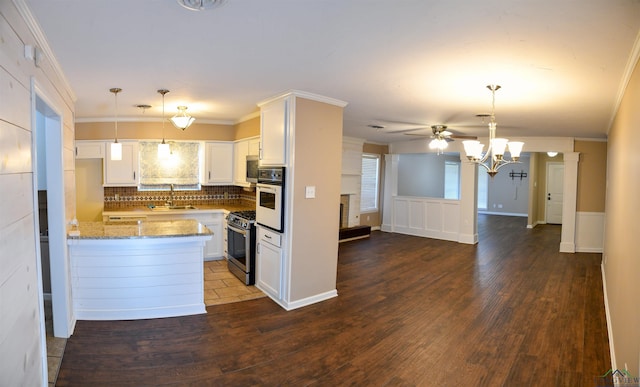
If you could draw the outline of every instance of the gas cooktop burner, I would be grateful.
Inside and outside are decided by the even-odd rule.
[[[242,218],[247,220],[252,221],[256,219],[256,211],[254,210],[248,210],[244,211],[235,211],[230,213],[230,215],[234,215],[236,217]]]

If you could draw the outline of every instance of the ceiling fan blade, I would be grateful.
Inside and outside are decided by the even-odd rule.
[[[428,134],[422,134],[418,133],[404,132],[403,134],[412,136],[427,137],[433,138],[435,136]]]
[[[449,137],[453,139],[464,139],[473,140],[477,140],[477,136],[465,135],[457,135],[453,134],[449,136]]]

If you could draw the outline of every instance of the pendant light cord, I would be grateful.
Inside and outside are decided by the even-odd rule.
[[[118,137],[117,133],[118,127],[118,101],[117,94],[123,89],[119,88],[111,88],[110,91],[114,94],[115,102],[115,143],[118,143]]]
[[[162,144],[165,144],[165,94],[169,92],[169,90],[165,89],[158,89],[160,90],[156,91],[162,95],[162,134],[163,138],[162,140]]]

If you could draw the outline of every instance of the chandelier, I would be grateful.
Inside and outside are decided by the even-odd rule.
[[[176,115],[171,118],[171,120],[174,126],[179,129],[184,130],[190,126],[195,120],[195,118],[186,114],[187,106],[177,106],[179,111]]]
[[[517,163],[524,144],[523,142],[510,142],[505,138],[496,138],[495,103],[495,92],[502,87],[498,85],[488,85],[487,87],[492,93],[492,110],[490,115],[481,115],[482,117],[489,116],[489,147],[483,155],[483,144],[476,140],[469,140],[463,141],[464,149],[468,160],[484,167],[489,175],[493,178],[501,167],[508,164]],[[510,161],[504,158],[504,154],[507,147],[511,157]]]

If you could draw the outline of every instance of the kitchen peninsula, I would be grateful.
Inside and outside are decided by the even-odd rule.
[[[67,239],[71,268],[73,309],[76,320],[122,320],[170,317],[206,313],[203,290],[203,249],[206,241],[212,238],[213,234],[209,229],[193,219],[166,221],[92,222],[80,222],[77,230],[70,231]]]

